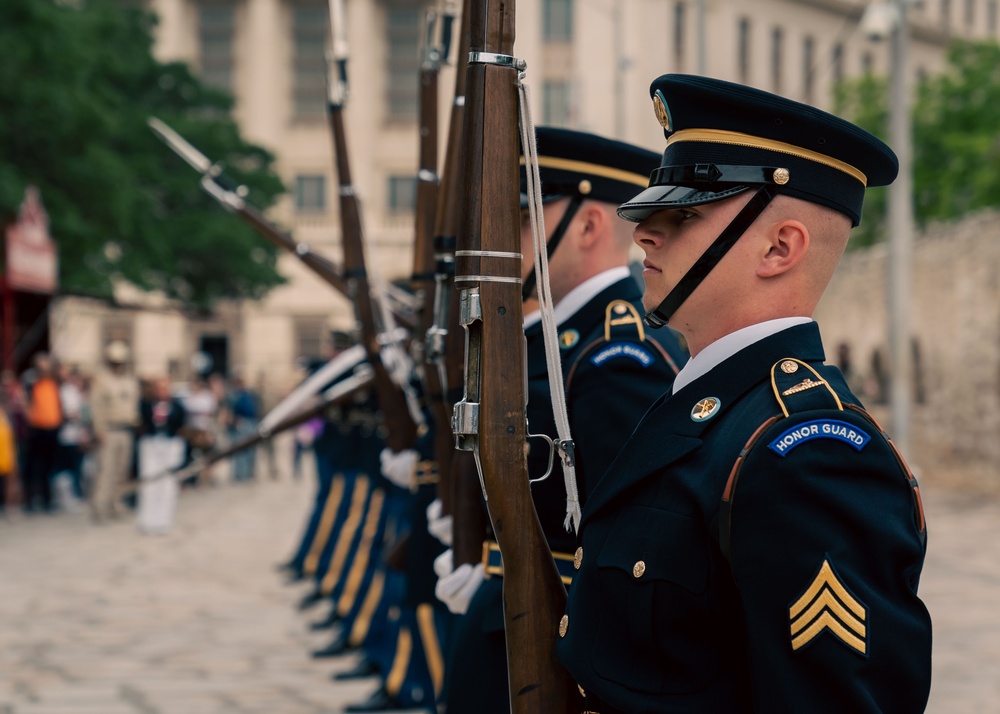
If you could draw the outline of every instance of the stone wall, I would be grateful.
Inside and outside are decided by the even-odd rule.
[[[906,456],[924,481],[1000,493],[1000,382],[1000,212],[985,212],[969,217],[960,223],[932,225],[916,239],[914,249],[914,292],[912,310],[912,332],[917,363],[910,453]],[[886,294],[887,265],[885,245],[846,254],[815,315],[822,328],[829,362],[836,363],[838,346],[843,342],[850,346],[854,374],[852,379],[863,399],[892,435],[886,402],[889,376]]]

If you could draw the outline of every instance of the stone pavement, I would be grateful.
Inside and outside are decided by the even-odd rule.
[[[315,714],[340,711],[345,703],[364,700],[376,682],[332,683],[330,673],[354,665],[350,658],[314,662],[307,651],[327,643],[331,634],[307,632],[308,620],[326,613],[299,614],[294,605],[306,591],[284,585],[273,566],[290,554],[312,496],[312,480],[225,485],[182,494],[174,532],[158,537],[139,535],[130,522],[93,527],[83,513],[0,521],[0,714]],[[926,489],[924,496],[930,524],[930,549],[920,591],[935,621],[935,672],[929,712],[937,714],[1000,713],[1000,500]]]

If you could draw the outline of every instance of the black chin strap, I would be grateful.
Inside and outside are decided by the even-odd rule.
[[[571,198],[559,223],[547,243],[547,256],[550,261],[556,249],[583,201],[583,196],[575,193]],[[536,283],[536,275],[533,267],[522,285],[522,301],[527,301],[531,296]]]
[[[687,272],[673,289],[656,308],[645,315],[644,320],[650,327],[657,328],[665,326],[670,318],[712,270],[768,205],[777,193],[777,187],[772,184],[767,184],[759,187],[755,194],[718,237]]]

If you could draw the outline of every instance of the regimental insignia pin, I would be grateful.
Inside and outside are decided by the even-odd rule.
[[[580,335],[578,331],[574,329],[568,329],[559,334],[559,342],[561,349],[570,349],[576,345],[579,341]]]
[[[792,374],[796,372],[799,367],[798,363],[792,360],[785,360],[780,364],[780,368],[784,373],[788,374]]]
[[[837,575],[828,559],[824,559],[820,570],[806,590],[788,609],[792,650],[796,651],[808,644],[825,631],[829,632],[850,649],[867,658],[867,624],[868,608],[849,592]]]
[[[718,398],[712,397],[706,397],[697,402],[693,408],[690,415],[692,420],[696,422],[703,422],[713,417],[718,412],[722,402]]]

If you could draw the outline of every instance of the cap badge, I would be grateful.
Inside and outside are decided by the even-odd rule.
[[[672,123],[671,118],[665,97],[661,90],[656,90],[653,100],[654,112],[659,123],[667,132],[672,131]]]
[[[718,398],[712,397],[707,397],[702,399],[693,407],[690,415],[692,420],[696,422],[702,422],[711,418],[718,412],[722,402]]]
[[[790,179],[790,174],[787,168],[776,168],[773,173],[772,178],[775,184],[784,185],[788,183]]]
[[[578,331],[574,329],[568,329],[559,334],[559,343],[562,350],[570,349],[576,345],[579,341],[580,335]]]

